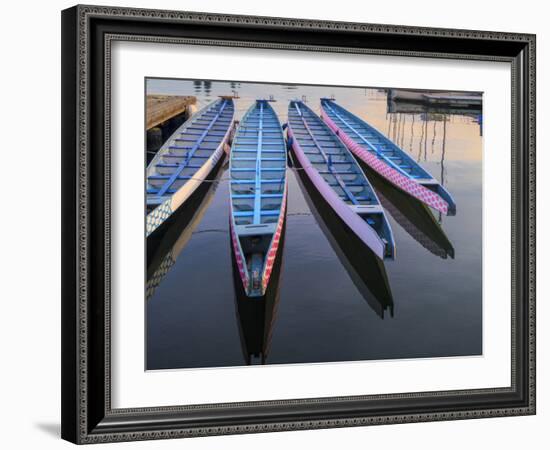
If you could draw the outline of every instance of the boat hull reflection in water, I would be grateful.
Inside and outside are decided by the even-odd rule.
[[[185,205],[179,208],[177,212],[170,217],[166,225],[147,238],[147,268],[146,301],[152,297],[157,287],[175,263],[177,258],[185,247],[191,237],[193,232],[200,223],[203,216],[211,202],[215,193],[221,173],[221,168],[225,158],[221,158],[212,172],[208,180],[202,183],[188,199]]]
[[[384,262],[379,259],[368,246],[357,237],[342,220],[338,217],[304,172],[303,168],[297,159],[293,157],[292,161],[298,175],[297,180],[309,207],[321,229],[359,292],[371,308],[379,317],[384,318],[386,313],[394,316],[394,302]]]
[[[361,163],[371,183],[376,190],[379,199],[385,209],[393,218],[412,238],[429,251],[435,255],[444,259],[448,257],[454,258],[455,252],[452,244],[441,226],[430,209],[424,204],[390,185],[381,177],[365,165]]]
[[[250,297],[244,289],[234,252],[232,252],[232,264],[236,312],[239,329],[239,333],[244,361],[246,365],[261,364],[266,364],[271,344],[271,339],[275,323],[280,296],[280,283],[284,246],[285,226],[283,226],[280,239],[281,244],[278,249],[276,259],[268,286],[263,296],[257,297]]]

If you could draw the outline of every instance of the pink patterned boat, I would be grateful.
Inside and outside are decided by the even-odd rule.
[[[288,127],[287,132],[289,143],[302,169],[327,203],[350,230],[381,259],[394,259],[395,249],[393,236],[389,223],[374,190],[357,162],[343,143],[317,115],[301,101],[291,101],[288,110]]]
[[[366,122],[337,104],[331,99],[322,98],[321,103],[321,116],[331,130],[335,132],[355,156],[395,186],[429,206],[445,214],[452,215],[456,214],[456,204],[447,190],[432,176],[404,151],[384,135]]]
[[[286,214],[286,202],[287,192],[286,171],[287,165],[284,135],[277,115],[267,100],[257,100],[251,107],[240,122],[233,140],[230,159],[231,231],[232,245],[236,262],[246,295],[250,297],[263,297],[267,289],[277,255]]]

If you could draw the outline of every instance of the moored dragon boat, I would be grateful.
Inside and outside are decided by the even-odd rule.
[[[445,214],[452,215],[456,214],[456,205],[448,191],[431,175],[404,151],[384,135],[366,122],[337,104],[331,99],[321,98],[321,116],[330,129],[336,133],[354,155],[392,184],[429,206]]]
[[[301,167],[324,199],[351,231],[381,259],[393,259],[395,255],[395,248],[393,236],[389,223],[374,190],[357,162],[343,143],[317,115],[301,101],[290,101],[288,112],[288,135],[289,143]]]
[[[241,280],[247,297],[260,297],[265,294],[277,255],[285,218],[287,190],[286,171],[287,166],[286,149],[283,131],[279,120],[268,100],[257,100],[249,109],[240,122],[232,143],[230,159],[230,187],[231,207],[230,228],[233,251]]]
[[[163,224],[193,193],[209,176],[222,158],[226,151],[233,124],[234,112],[234,104],[231,98],[224,97],[214,101],[199,111],[177,129],[174,133],[159,150],[147,168],[147,204],[146,235],[148,236]]]

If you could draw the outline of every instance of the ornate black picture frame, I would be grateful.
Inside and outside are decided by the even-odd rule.
[[[76,6],[62,12],[62,429],[62,438],[79,444],[88,443],[383,424],[535,414],[535,35],[524,34],[289,19],[89,6]],[[223,404],[121,409],[111,408],[110,293],[110,54],[111,44],[117,40],[299,50],[510,62],[512,67],[512,284],[512,386],[503,388],[322,398]]]

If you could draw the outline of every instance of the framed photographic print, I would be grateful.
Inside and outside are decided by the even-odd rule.
[[[535,414],[535,35],[89,6],[76,6],[62,12],[62,174],[63,178],[62,437],[76,443],[88,443]]]

